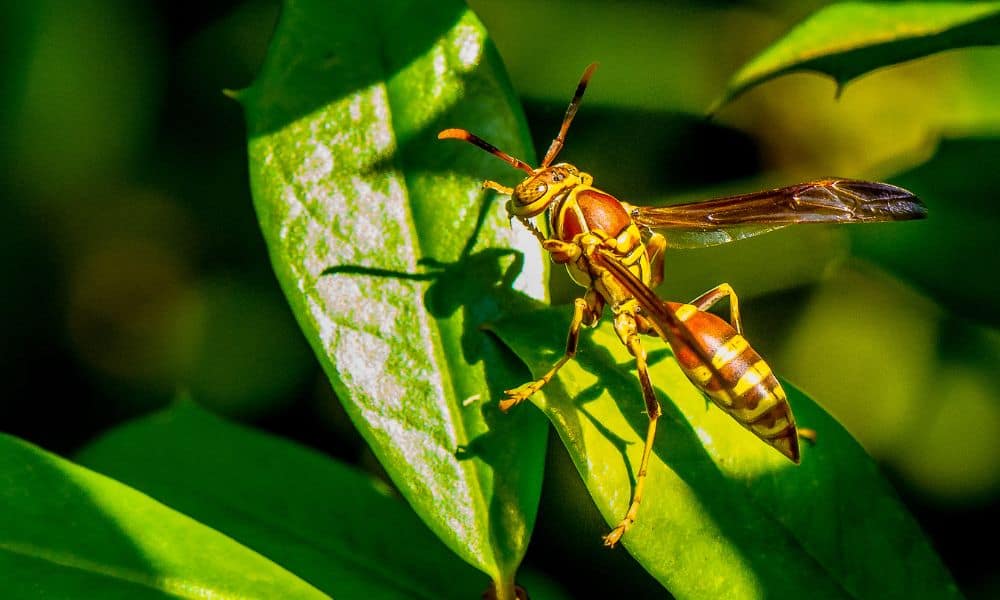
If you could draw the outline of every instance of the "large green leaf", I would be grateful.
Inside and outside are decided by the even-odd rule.
[[[950,49],[1000,43],[1000,2],[930,1],[899,2],[874,1],[837,3],[820,9],[744,65],[731,80],[723,97],[715,106],[720,106],[754,86],[781,75],[795,71],[817,71],[833,77],[839,88],[854,78],[876,69]]]
[[[870,459],[842,427],[800,391],[785,384],[799,424],[818,431],[818,445],[804,447],[801,465],[795,466],[705,400],[683,374],[660,340],[648,339],[652,379],[660,391],[663,408],[638,523],[623,537],[623,544],[651,574],[679,598],[735,598],[790,597],[806,591],[813,598],[942,598],[959,596],[953,582],[918,527]],[[648,422],[634,372],[634,364],[606,321],[582,340],[579,353],[534,400],[555,425],[596,504],[610,526],[619,522],[627,508]],[[497,322],[493,329],[537,374],[542,372],[559,356],[569,314],[567,310],[541,309]]]
[[[266,598],[327,598],[324,594],[277,565],[231,539],[114,480],[88,470],[8,435],[0,435],[0,579],[4,598]]]
[[[482,592],[488,581],[442,545],[407,506],[372,479],[319,454],[286,441],[224,421],[187,401],[153,416],[134,421],[109,432],[81,451],[78,462],[126,483],[251,547],[336,598],[471,598]]]
[[[255,206],[277,276],[299,322],[352,419],[399,488],[428,526],[463,558],[509,588],[509,582],[525,550],[533,524],[540,489],[545,437],[545,421],[527,413],[505,418],[493,402],[510,382],[528,376],[516,360],[479,329],[480,322],[496,317],[517,289],[542,296],[543,271],[540,248],[525,231],[509,228],[501,207],[485,202],[479,184],[484,177],[510,179],[514,172],[492,157],[467,145],[436,141],[436,132],[448,126],[467,126],[511,152],[531,161],[525,123],[482,25],[461,2],[287,0],[258,80],[239,96],[247,111],[251,181]]]

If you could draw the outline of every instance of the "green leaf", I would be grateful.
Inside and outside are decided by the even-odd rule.
[[[0,571],[4,598],[156,598],[327,598],[324,594],[272,562],[227,537],[118,482],[88,470],[8,435],[0,435],[0,552]]]
[[[818,444],[804,447],[801,466],[794,465],[706,401],[682,373],[661,340],[646,337],[653,383],[658,387],[663,409],[648,473],[646,491],[636,525],[625,534],[622,543],[648,571],[678,598],[735,598],[790,597],[806,590],[815,598],[865,598],[888,597],[925,598],[960,597],[952,581],[921,532],[871,460],[841,426],[800,391],[785,383],[799,425],[817,430]],[[534,400],[556,428],[609,528],[625,516],[648,423],[634,370],[634,363],[606,320],[590,334],[583,336],[578,354]],[[494,330],[539,375],[561,354],[569,311],[541,308],[495,323]]]
[[[1000,226],[1000,208],[993,199],[993,183],[990,178],[967,175],[971,165],[980,173],[993,173],[1000,169],[1000,135],[943,139],[930,160],[893,178],[893,182],[912,190],[926,203],[931,219],[880,233],[868,228],[851,228],[852,249],[859,255],[875,260],[933,294],[936,300],[964,318],[974,318],[995,326],[1000,325],[1000,316],[995,309],[996,302],[982,300],[998,296],[995,279],[981,275],[1000,271],[1000,256],[996,251],[996,232]]]
[[[432,530],[460,556],[501,583],[506,594],[530,536],[540,491],[546,424],[536,415],[503,416],[495,406],[502,389],[527,376],[519,362],[478,327],[518,298],[515,289],[543,296],[543,263],[538,245],[523,229],[510,229],[502,208],[485,200],[479,185],[483,178],[511,179],[515,172],[493,157],[466,144],[439,142],[435,134],[445,127],[467,127],[510,152],[532,161],[526,126],[482,23],[458,0],[431,3],[288,0],[260,74],[250,89],[237,94],[247,111],[252,192],[257,213],[278,279],[304,332],[351,417],[399,489]]]
[[[784,74],[796,71],[815,71],[832,76],[840,89],[850,81],[870,71],[951,49],[1000,43],[1000,2],[928,1],[900,2],[875,1],[838,3],[820,9],[744,65],[730,81],[722,99],[717,102],[713,111],[754,86]]]
[[[185,401],[155,415],[116,428],[82,450],[78,457],[80,463],[124,482],[256,550],[332,596],[346,598],[468,598],[478,596],[488,584],[484,577],[444,547],[406,505],[376,481],[317,453],[284,440],[227,422]]]

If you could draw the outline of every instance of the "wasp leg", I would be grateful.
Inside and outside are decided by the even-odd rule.
[[[654,233],[645,244],[648,258],[650,263],[650,282],[649,287],[654,288],[658,286],[662,281],[664,274],[664,251],[666,247],[666,240],[662,235]]]
[[[581,248],[578,244],[565,242],[555,239],[547,239],[542,242],[542,246],[551,256],[553,261],[559,264],[565,264],[576,260],[581,254]]]
[[[811,445],[815,445],[817,441],[818,437],[816,430],[809,428],[797,428],[797,434],[799,438],[807,442]]]
[[[723,283],[708,291],[691,302],[699,310],[705,311],[727,295],[730,300],[730,321],[737,333],[742,335],[742,326],[737,295],[728,283]],[[818,436],[815,430],[808,428],[797,428],[797,434],[799,438],[811,444],[815,444]],[[708,404],[707,398],[705,403]]]
[[[649,419],[644,447],[636,479],[635,488],[630,506],[625,516],[613,530],[603,538],[605,546],[614,547],[627,530],[635,523],[643,495],[647,474],[648,464],[654,442],[657,422],[661,413],[661,409],[652,386],[648,372],[645,351],[640,342],[633,316],[622,312],[615,321],[615,327],[620,336],[625,335],[626,345],[630,353],[635,357],[639,380]]]
[[[505,391],[506,396],[499,404],[500,409],[504,412],[523,401],[546,384],[566,362],[575,356],[581,327],[591,327],[598,322],[603,306],[603,298],[591,288],[583,298],[577,298],[574,303],[574,312],[569,328],[565,353],[541,378],[521,385],[515,388]]]
[[[738,298],[732,287],[727,283],[722,283],[701,295],[690,302],[700,311],[706,311],[723,298],[728,296],[730,305],[730,322],[738,334],[742,334],[742,324],[740,315]]]

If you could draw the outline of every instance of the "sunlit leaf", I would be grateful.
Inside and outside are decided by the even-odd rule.
[[[0,575],[4,598],[327,598],[327,596],[276,564],[222,534],[118,482],[74,464],[17,439],[0,434],[0,554]]]
[[[721,106],[752,87],[781,75],[796,71],[816,71],[831,76],[839,87],[869,71],[951,49],[1000,43],[1000,2],[923,1],[907,2],[873,1],[836,3],[817,11],[743,66],[731,80],[723,97],[716,106]]]
[[[266,556],[332,596],[347,598],[471,598],[482,592],[489,581],[446,549],[406,505],[369,477],[305,448],[225,421],[186,401],[152,416],[118,427],[89,445],[77,457],[82,464],[109,475],[210,526]]]
[[[689,383],[660,340],[648,339],[652,379],[660,391],[663,408],[638,523],[624,535],[622,543],[646,569],[678,598],[745,598],[794,596],[805,590],[814,598],[959,597],[956,587],[918,527],[867,455],[839,424],[797,389],[785,383],[799,425],[817,431],[819,443],[803,448],[802,465],[795,466],[713,406]],[[620,520],[627,509],[648,423],[633,364],[607,320],[590,335],[583,336],[579,353],[534,400],[555,426],[609,528]],[[565,310],[541,309],[495,323],[494,330],[537,373],[544,372],[559,354],[569,315]]]
[[[478,327],[498,314],[516,288],[541,297],[543,270],[538,244],[522,230],[510,230],[501,206],[485,201],[478,184],[486,177],[509,180],[513,172],[494,158],[468,145],[436,141],[436,132],[446,127],[468,127],[508,151],[531,161],[525,124],[483,27],[462,2],[328,2],[317,0],[287,1],[261,73],[251,88],[238,94],[247,111],[251,181],[256,210],[278,279],[306,336],[354,422],[405,497],[435,533],[460,557],[507,585],[527,546],[538,501],[545,436],[544,421],[529,413],[505,418],[492,401],[511,380],[526,376],[515,359]]]

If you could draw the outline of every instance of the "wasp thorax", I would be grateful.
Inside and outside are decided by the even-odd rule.
[[[582,173],[575,167],[565,163],[540,169],[533,175],[525,179],[515,187],[512,196],[512,210],[515,216],[524,217],[532,217],[544,211],[547,206],[570,189],[582,183],[588,184],[592,181],[592,177],[586,173]]]

